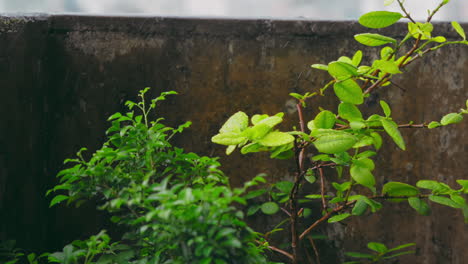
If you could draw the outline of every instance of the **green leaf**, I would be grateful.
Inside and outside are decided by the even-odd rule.
[[[314,64],[310,66],[313,68],[317,68],[316,69],[328,71],[328,65],[318,64]]]
[[[463,116],[461,114],[455,113],[451,113],[446,115],[441,119],[440,123],[445,126],[446,125],[459,123],[463,120]]]
[[[253,116],[252,115],[251,121],[253,125],[255,125],[259,123],[261,121],[269,117],[269,116],[265,114],[261,115],[257,114]]]
[[[448,40],[444,37],[442,36],[438,36],[433,38],[430,40],[436,42],[441,43],[445,42]]]
[[[457,183],[463,187],[463,191],[464,193],[468,193],[468,180],[456,180]]]
[[[376,152],[368,150],[363,152],[362,152],[357,155],[356,158],[366,158],[376,155]]]
[[[397,182],[389,182],[385,184],[383,188],[382,193],[391,196],[401,197],[402,196],[414,196],[419,195],[419,191],[420,190],[415,187],[405,183]]]
[[[335,114],[329,111],[325,110],[323,111],[322,111],[315,117],[314,122],[315,128],[330,129],[334,127],[336,120]]]
[[[280,181],[275,184],[275,187],[282,192],[285,193],[289,194],[291,191],[294,185],[294,183],[289,181]]]
[[[436,203],[458,209],[463,207],[457,203],[453,201],[449,198],[447,197],[434,195],[430,195],[429,198],[432,201]]]
[[[303,98],[304,96],[300,94],[296,93],[290,93],[289,95],[293,97],[298,100],[303,100]]]
[[[261,207],[261,211],[265,214],[270,215],[272,215],[278,212],[280,208],[279,207],[275,202],[265,202],[267,203],[263,203]]]
[[[371,171],[374,170],[375,166],[374,161],[368,158],[361,158],[359,159],[353,160],[353,163],[357,166],[365,168],[371,170]]]
[[[219,131],[221,133],[226,133],[230,132],[239,133],[248,127],[248,116],[243,112],[239,111],[230,117],[224,124]]]
[[[373,187],[375,184],[375,179],[369,168],[359,166],[359,164],[353,163],[350,170],[351,177],[358,183],[364,186],[369,187]]]
[[[283,116],[283,113],[279,113],[273,116],[270,116],[259,121],[254,125],[266,125],[272,128],[283,121],[282,114]]]
[[[374,255],[369,254],[365,253],[355,252],[346,252],[345,255],[350,257],[359,258],[373,259],[374,257]]]
[[[440,124],[440,123],[436,121],[433,121],[429,123],[428,128],[431,129],[436,128],[441,126],[443,124]]]
[[[417,23],[409,22],[408,25],[408,30],[411,35],[415,38],[419,38],[420,34],[421,36],[421,40],[424,40],[431,39],[431,33],[433,30],[433,26],[432,24],[428,22],[424,23],[416,22]]]
[[[464,30],[458,22],[454,21],[450,23],[452,24],[452,26],[456,31],[462,38],[464,40],[466,40],[466,35]]]
[[[381,119],[382,125],[389,136],[391,137],[398,147],[399,147],[403,150],[406,150],[406,148],[404,140],[399,130],[398,129],[398,125],[394,122],[390,120],[386,119]]]
[[[379,253],[384,254],[389,251],[388,250],[388,249],[384,244],[375,242],[369,242],[367,245],[368,248]]]
[[[388,259],[397,257],[403,255],[413,254],[415,253],[414,249],[413,251],[406,251],[393,254],[388,256],[384,256],[383,259]]]
[[[375,132],[373,132],[370,134],[371,136],[374,140],[374,146],[376,150],[377,148],[377,150],[381,148],[383,140],[382,139],[382,138],[379,133]]]
[[[294,141],[294,137],[293,136],[283,132],[275,131],[268,134],[260,140],[257,142],[264,146],[273,147],[288,144]]]
[[[228,145],[226,146],[232,145],[236,145],[241,143],[248,139],[244,137],[239,133],[235,132],[226,132],[224,133],[218,134],[212,137],[211,141],[214,143],[222,145]]]
[[[352,64],[357,67],[361,63],[363,55],[362,51],[360,50],[358,50],[354,55],[352,59]]]
[[[242,136],[250,139],[251,140],[258,140],[262,138],[269,133],[272,129],[269,125],[263,123],[259,123],[251,127],[249,127],[242,132],[241,135]]]
[[[363,15],[359,18],[359,23],[364,26],[366,27],[375,29],[380,28],[384,28],[394,24],[400,20],[403,17],[402,14],[396,12],[382,11],[373,11],[375,12],[370,12]]]
[[[406,243],[408,244],[403,244],[393,248],[389,249],[388,252],[392,252],[394,251],[401,250],[401,249],[417,245],[414,243]]]
[[[345,132],[341,132],[343,133],[326,134],[319,136],[316,141],[313,142],[314,146],[319,150],[319,152],[330,154],[338,153],[343,152],[351,148],[357,141],[356,137],[352,135]]]
[[[227,147],[226,150],[226,155],[230,155],[236,148],[236,145],[231,145]]]
[[[433,180],[421,180],[416,183],[416,185],[419,189],[420,188],[432,190],[433,193],[442,194],[446,194],[451,192],[452,191],[450,187],[447,185],[443,183],[438,182]]]
[[[364,214],[366,211],[368,207],[368,204],[362,199],[361,199],[357,201],[352,210],[352,215],[360,216]]]
[[[360,87],[354,80],[350,79],[347,80],[334,83],[334,91],[336,95],[341,101],[353,104],[358,105],[363,103],[364,99],[363,93]]]
[[[316,182],[316,178],[314,174],[314,171],[312,169],[308,169],[305,176],[304,175],[305,180],[311,184],[315,183]]]
[[[385,73],[395,74],[402,73],[399,68],[397,63],[393,61],[381,60],[375,60],[372,66],[375,68],[380,70]]]
[[[339,222],[349,217],[350,216],[352,215],[348,213],[344,213],[342,214],[336,215],[328,219],[328,223],[332,223]]]
[[[363,34],[358,34],[354,36],[355,40],[364,45],[373,47],[388,44],[396,44],[397,42],[395,39],[378,34],[372,33],[361,33]]]
[[[56,195],[58,196],[54,197],[50,203],[49,207],[51,207],[65,200],[69,199],[69,197],[65,195]]]
[[[362,120],[362,114],[360,110],[354,104],[342,102],[338,107],[338,112],[340,116],[341,117],[349,121],[354,120]]]
[[[347,79],[352,76],[356,76],[358,75],[356,67],[348,63],[337,61],[333,61],[335,62],[331,62],[328,66],[328,71],[331,76],[338,80],[342,80]]]

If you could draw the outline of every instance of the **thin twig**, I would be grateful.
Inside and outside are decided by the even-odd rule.
[[[428,126],[428,125],[424,123],[422,124],[406,124],[398,125],[399,128],[427,128]]]
[[[289,253],[285,251],[280,249],[273,246],[270,246],[269,244],[268,248],[273,251],[277,252],[287,257],[292,260],[293,260],[293,255],[292,255]]]
[[[318,170],[319,170],[320,178],[321,191],[322,209],[323,210],[325,211],[327,209],[327,205],[325,197],[325,183],[323,169],[321,166]]]
[[[411,22],[416,23],[415,21],[407,11],[404,6],[403,2],[400,0],[398,0],[398,2],[402,11],[405,13],[407,19],[408,18]]]
[[[319,264],[320,264],[320,258],[318,250],[314,241],[312,237],[310,236],[308,236],[308,238],[311,244],[315,254],[316,258],[316,263]]]

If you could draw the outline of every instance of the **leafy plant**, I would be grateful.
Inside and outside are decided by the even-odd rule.
[[[377,185],[374,171],[376,167],[372,158],[383,145],[382,134],[386,133],[401,150],[406,150],[406,144],[400,130],[404,128],[433,128],[459,123],[468,112],[468,101],[465,109],[443,116],[440,121],[399,124],[392,116],[392,109],[386,101],[380,101],[382,112],[364,116],[361,111],[363,102],[378,88],[393,85],[392,78],[400,74],[413,62],[447,45],[468,44],[464,30],[457,22],[452,22],[452,27],[460,36],[461,40],[449,41],[444,36],[433,36],[432,17],[450,1],[444,0],[433,10],[429,10],[426,22],[416,22],[405,8],[403,0],[391,1],[386,0],[385,5],[398,4],[402,12],[375,11],[365,14],[359,18],[359,23],[367,28],[378,29],[390,26],[404,18],[408,20],[406,37],[398,39],[376,33],[364,33],[355,35],[355,40],[365,46],[380,47],[380,57],[367,64],[363,63],[363,52],[358,50],[351,57],[343,56],[327,64],[312,64],[313,68],[327,72],[332,79],[323,87],[303,95],[296,93],[289,94],[297,100],[299,128],[292,131],[282,132],[275,127],[283,121],[283,112],[274,115],[256,114],[249,118],[247,114],[240,111],[231,116],[212,139],[212,142],[227,146],[226,154],[230,154],[238,147],[242,154],[258,152],[269,152],[271,158],[291,160],[296,166],[293,180],[271,183],[262,190],[256,190],[245,197],[250,199],[264,195],[268,197],[263,204],[252,204],[247,214],[254,214],[259,210],[268,215],[285,212],[287,218],[279,223],[273,231],[281,231],[284,225],[289,225],[289,248],[269,247],[293,263],[313,263],[308,253],[312,249],[316,256],[316,262],[320,261],[311,233],[321,224],[341,222],[350,217],[363,215],[368,212],[375,213],[383,207],[382,200],[397,202],[405,201],[420,214],[427,215],[430,211],[428,201],[460,209],[468,223],[468,208],[464,195],[468,193],[468,180],[458,180],[459,188],[454,189],[446,184],[432,180],[420,180],[415,187],[406,183],[390,181],[382,186]],[[332,96],[331,86],[334,94],[340,102],[337,109],[322,109],[311,121],[306,121],[303,112],[309,98],[316,96]],[[309,220],[311,213],[306,204],[319,200],[321,205],[321,215],[305,228],[300,229],[305,220]],[[331,175],[325,176],[325,168],[336,169],[337,178]],[[310,193],[309,185],[318,184],[319,193]],[[331,181],[332,189],[328,189],[327,181]],[[371,258],[383,259],[385,254]],[[269,232],[264,236],[268,241]]]
[[[413,243],[404,244],[390,249],[385,245],[381,243],[375,242],[371,242],[366,245],[372,252],[371,254],[367,253],[353,252],[346,252],[346,255],[353,258],[357,258],[362,259],[370,263],[378,263],[384,260],[394,258],[403,255],[412,254],[416,251],[411,250],[401,251],[404,249],[415,246],[415,244]],[[356,264],[361,263],[360,261],[348,261],[343,264]]]
[[[108,140],[88,160],[85,156],[84,148],[77,153],[77,158],[65,160],[65,164],[75,164],[57,174],[61,182],[47,193],[61,192],[51,200],[50,206],[62,203],[79,205],[91,199],[98,201],[99,209],[107,211],[115,224],[123,226],[125,232],[120,240],[113,242],[104,230],[84,241],[77,240],[64,247],[62,252],[57,252],[49,255],[49,262],[70,264],[145,263],[183,264],[188,263],[218,264],[227,263],[267,263],[261,254],[268,244],[260,247],[254,242],[263,240],[247,226],[243,219],[244,215],[234,204],[245,204],[245,199],[241,197],[246,188],[264,180],[260,176],[247,184],[245,188],[233,189],[229,187],[227,177],[218,169],[219,165],[217,159],[186,152],[171,145],[170,140],[175,134],[183,131],[190,123],[185,123],[176,128],[167,127],[161,123],[162,118],[150,122],[150,114],[156,107],[156,103],[176,92],[165,92],[147,105],[144,97],[148,87],[139,93],[141,101],[137,103],[131,101],[125,102],[130,111],[126,114],[116,113],[109,118],[113,125],[107,130]],[[142,114],[136,114],[134,109],[138,110]]]

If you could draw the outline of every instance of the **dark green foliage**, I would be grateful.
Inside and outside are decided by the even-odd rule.
[[[243,213],[234,207],[236,203],[245,205],[245,200],[240,196],[245,189],[233,190],[228,186],[228,180],[218,168],[219,164],[216,159],[185,152],[181,149],[172,146],[170,140],[174,134],[182,132],[191,123],[186,123],[175,129],[163,125],[160,119],[149,121],[149,114],[156,106],[156,102],[162,100],[172,92],[162,94],[146,107],[144,97],[147,88],[140,93],[141,103],[126,102],[130,112],[124,114],[116,113],[109,118],[113,125],[107,130],[108,141],[87,160],[84,156],[85,149],[78,151],[77,158],[64,161],[73,166],[58,173],[60,184],[50,191],[63,193],[52,199],[51,205],[63,202],[79,205],[91,199],[96,199],[99,203],[99,209],[109,212],[113,222],[124,227],[126,231],[121,240],[113,242],[104,231],[84,241],[76,241],[64,247],[63,251],[49,255],[49,261],[61,263],[142,263],[177,263],[181,264],[190,263],[231,263],[248,264],[267,263],[261,255],[262,251],[255,241],[260,239],[243,221]],[[136,109],[143,114],[136,114],[132,109]]]

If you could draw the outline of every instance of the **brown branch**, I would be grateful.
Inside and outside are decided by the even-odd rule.
[[[304,237],[308,235],[313,229],[326,220],[331,217],[331,215],[344,209],[351,204],[352,204],[356,201],[354,201],[344,205],[342,205],[328,212],[319,219],[317,220],[310,226],[304,231],[302,233],[299,237],[300,240],[304,239]]]
[[[289,253],[285,251],[280,249],[273,246],[270,246],[269,244],[268,248],[273,251],[277,252],[287,257],[292,260],[295,259],[292,257],[294,256]]]
[[[325,197],[325,183],[323,169],[321,166],[318,170],[319,170],[320,177],[321,193],[322,206],[322,210],[326,210],[327,209],[327,205]]]

